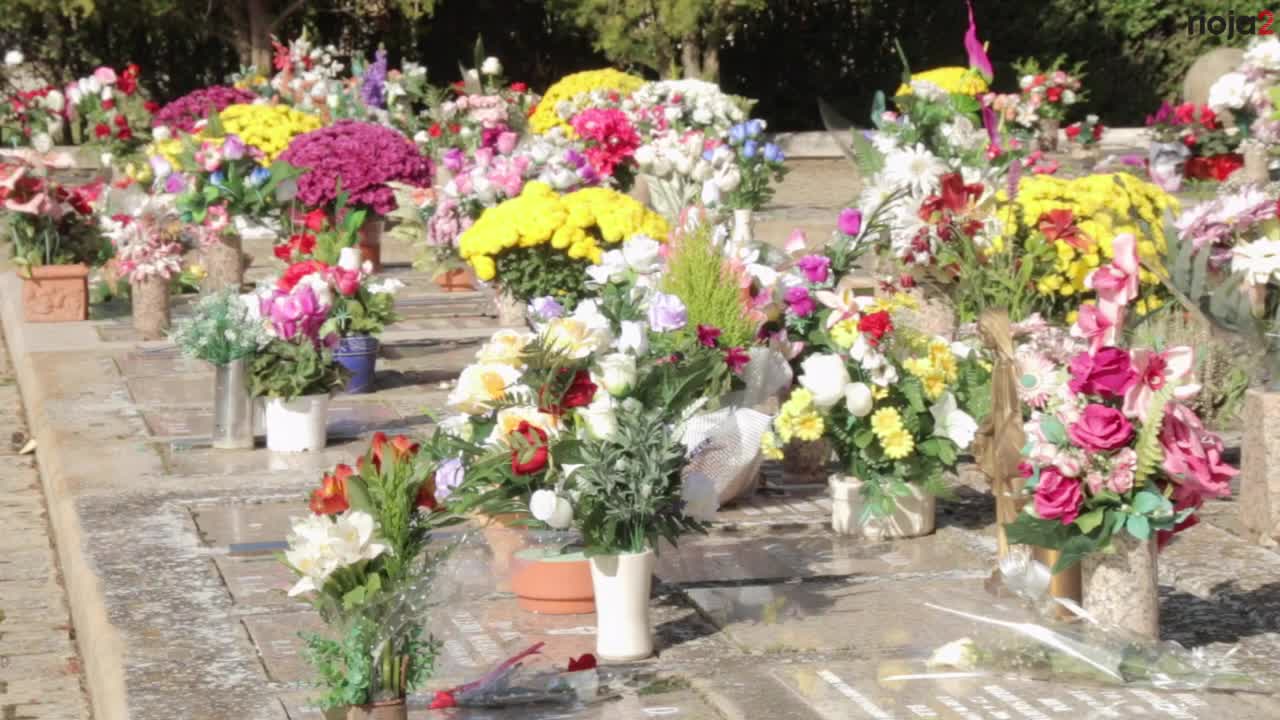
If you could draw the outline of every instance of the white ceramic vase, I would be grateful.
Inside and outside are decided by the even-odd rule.
[[[644,552],[592,557],[590,561],[597,616],[597,644],[596,655],[603,660],[613,662],[627,662],[647,658],[653,654],[654,646],[649,610],[649,599],[656,556],[651,548]]]
[[[862,482],[850,476],[836,474],[829,478],[832,501],[832,527],[834,532],[841,535],[859,535],[870,540],[879,540],[916,537],[931,534],[936,528],[936,498],[917,485],[908,484],[910,495],[895,498],[896,506],[891,515],[884,517],[869,517],[865,524],[860,522],[864,505],[861,493]]]
[[[735,209],[733,212],[733,220],[732,239],[735,245],[741,247],[745,247],[749,245],[753,242],[753,211],[750,209]]]
[[[267,398],[265,404],[265,424],[268,449],[277,452],[293,452],[316,451],[324,449],[327,439],[327,414],[330,398],[329,393],[296,397],[292,399]]]

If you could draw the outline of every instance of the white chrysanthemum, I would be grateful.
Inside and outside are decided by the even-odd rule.
[[[1232,72],[1222,76],[1211,86],[1208,103],[1214,111],[1233,110],[1245,107],[1248,103],[1253,91],[1252,84],[1244,74],[1237,72]]]
[[[1244,63],[1266,71],[1273,72],[1280,71],[1280,39],[1272,37],[1258,39],[1244,54]]]
[[[892,187],[904,187],[917,194],[925,195],[936,191],[939,185],[939,176],[947,171],[945,164],[930,152],[921,143],[916,146],[895,151],[886,155],[884,173],[886,184]]]

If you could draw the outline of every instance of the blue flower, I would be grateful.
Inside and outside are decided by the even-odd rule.
[[[740,123],[740,124],[732,126],[729,131],[729,137],[730,143],[736,145],[741,143],[747,138],[748,130],[746,123]]]
[[[754,140],[747,140],[743,145],[741,153],[744,158],[754,158],[758,151],[758,143]]]
[[[704,150],[702,156],[705,161],[711,162],[713,158],[713,154],[712,150]]]
[[[757,137],[763,132],[765,125],[763,121],[759,119],[752,119],[746,123],[748,136]]]
[[[248,177],[248,184],[253,187],[257,187],[262,185],[270,178],[271,174],[269,169],[258,166],[260,167],[255,167]]]
[[[209,181],[213,186],[221,188],[224,187],[225,181],[225,174],[221,171],[216,171],[210,176]]]
[[[763,149],[763,155],[765,160],[770,163],[781,163],[785,159],[785,155],[781,149],[774,143],[766,143]]]

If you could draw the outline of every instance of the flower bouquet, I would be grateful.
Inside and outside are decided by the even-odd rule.
[[[151,196],[133,215],[112,217],[113,232],[107,233],[114,245],[118,273],[129,280],[134,326],[144,340],[159,340],[170,325],[169,300],[171,280],[181,274],[184,246],[182,239],[184,228],[181,217],[167,198]]]
[[[575,132],[569,123],[574,116],[587,108],[615,105],[644,85],[642,78],[611,69],[603,69],[576,73],[563,77],[547,89],[529,118],[529,127],[534,133],[543,134],[557,127],[571,136]]]
[[[292,108],[286,105],[232,104],[217,113],[220,132],[205,134],[206,123],[196,122],[190,141],[198,146],[203,139],[219,145],[225,136],[235,136],[247,146],[257,150],[256,156],[264,166],[270,166],[288,147],[293,138],[323,127],[319,117]],[[159,155],[172,167],[177,165],[185,146],[183,136],[158,129],[156,139],[149,151],[152,156]]]
[[[1087,151],[1094,148],[1100,141],[1105,129],[1097,115],[1089,113],[1084,120],[1073,123],[1065,127],[1063,131],[1073,150]]]
[[[726,142],[715,149],[704,151],[704,159],[710,161],[713,175],[703,187],[703,200],[709,205],[723,204],[735,210],[756,211],[771,201],[774,191],[770,184],[779,182],[785,177],[787,169],[783,164],[786,156],[779,147],[762,136],[766,124],[758,118],[730,127]]]
[[[254,353],[270,339],[258,315],[257,298],[249,295],[248,301],[230,288],[202,297],[190,318],[177,322],[171,338],[185,355],[213,364],[215,372],[213,447],[217,449],[250,449],[254,447],[253,404],[249,389],[249,364]]]
[[[90,145],[102,152],[103,167],[109,167],[113,160],[125,161],[140,151],[149,140],[152,113],[159,108],[139,91],[138,80],[140,69],[136,64],[131,64],[119,73],[109,67],[100,67],[92,74],[66,87],[66,110],[73,143]]]
[[[1058,133],[1070,107],[1087,99],[1087,93],[1083,88],[1083,62],[1078,62],[1068,69],[1062,69],[1066,56],[1060,56],[1052,61],[1048,67],[1042,68],[1037,60],[1032,58],[1016,62],[1013,66],[1020,76],[1021,102],[1038,121],[1037,136],[1040,149],[1047,152],[1055,152],[1058,146]]]
[[[273,40],[274,55],[272,63],[276,72],[263,89],[284,104],[323,118],[327,122],[333,119],[328,99],[341,93],[344,65],[339,59],[339,52],[335,46],[314,46],[305,33],[293,40],[286,46]]]
[[[28,151],[7,151],[0,155],[0,208],[5,211],[0,219],[3,235],[10,239],[13,261],[23,279],[24,318],[31,322],[58,322],[88,319],[89,300],[87,282],[89,268],[103,264],[111,257],[111,246],[103,237],[92,206],[103,190],[101,181],[78,186],[64,185],[50,177],[50,169],[70,167],[70,158],[65,156],[44,156]]]
[[[321,486],[311,492],[309,517],[294,520],[288,548],[281,559],[299,578],[288,595],[308,597],[334,632],[331,636],[305,635],[307,657],[315,669],[325,692],[318,701],[323,709],[346,707],[368,713],[377,710],[404,718],[406,694],[423,687],[433,673],[442,644],[427,634],[430,591],[440,578],[441,563],[448,552],[428,552],[433,531],[454,521],[440,509],[435,455],[448,441],[438,435],[426,449],[407,437],[375,434],[370,448],[353,468],[343,463],[323,477]]]
[[[1237,151],[1245,138],[1234,128],[1224,128],[1212,107],[1188,102],[1175,106],[1167,102],[1145,120],[1153,142],[1149,158],[1151,178],[1167,190],[1176,190],[1179,179],[1224,179],[1243,166],[1243,158]]]
[[[26,66],[24,56],[16,50],[6,54],[0,82],[0,148],[32,147],[39,152],[49,152],[57,141],[62,137],[65,126],[63,115],[66,108],[66,96],[55,87],[47,86],[33,89],[25,88],[22,75]]]
[[[583,296],[587,265],[603,258],[604,249],[638,233],[665,239],[668,226],[663,219],[627,196],[605,188],[589,188],[560,196],[543,182],[528,182],[518,196],[484,212],[476,222],[462,234],[459,243],[459,255],[471,264],[480,280],[499,282],[502,292],[523,304],[536,298],[550,296],[571,309]]]
[[[330,320],[333,303],[326,266],[315,260],[291,266],[275,284],[257,292],[258,310],[270,339],[255,357],[250,368],[249,384],[252,395],[266,398],[266,428],[268,449],[292,452],[323,449],[327,438],[326,423],[328,404],[331,392],[345,383],[345,370],[333,357],[332,349],[339,343],[339,337]]]

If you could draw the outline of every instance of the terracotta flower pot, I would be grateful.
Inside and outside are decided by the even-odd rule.
[[[404,697],[397,699],[372,703],[367,705],[353,706],[348,707],[346,714],[347,720],[407,720],[407,708]]]
[[[31,268],[30,277],[25,277],[22,291],[24,318],[27,322],[68,322],[89,320],[88,266],[81,264],[69,265],[50,265]]]
[[[369,215],[361,226],[358,231],[359,238],[358,247],[361,253],[361,262],[367,261],[371,263],[373,273],[378,273],[382,270],[381,261],[381,244],[384,226],[384,222],[381,217],[374,215]]]
[[[531,548],[515,552],[513,560],[511,585],[519,606],[526,611],[542,614],[555,615],[588,614],[595,611],[594,593],[589,561],[582,552],[563,554],[554,549]]]
[[[451,270],[435,277],[436,284],[445,292],[461,292],[474,290],[475,286],[468,270],[464,268]]]

